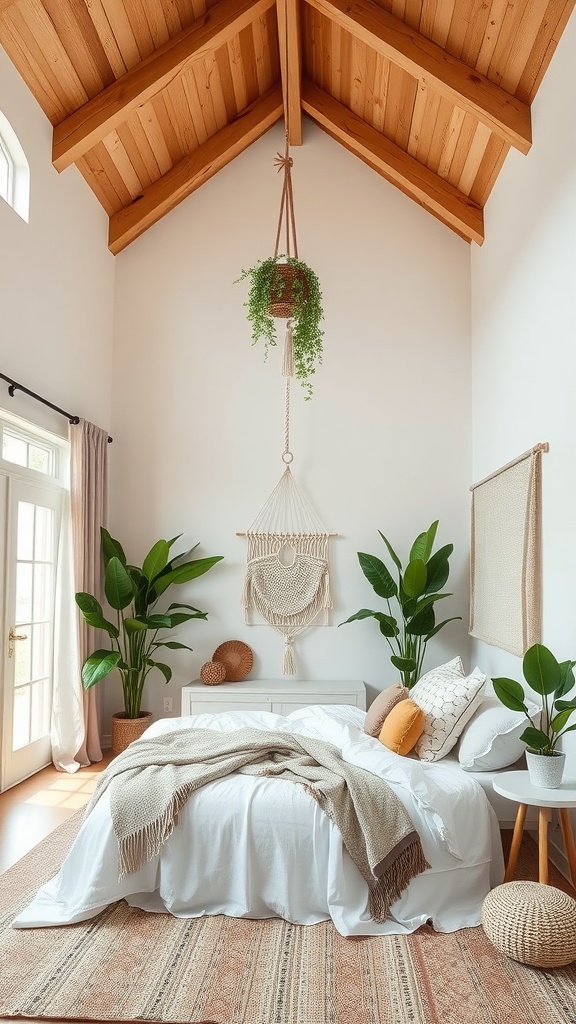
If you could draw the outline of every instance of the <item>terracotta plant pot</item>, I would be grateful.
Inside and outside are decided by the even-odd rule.
[[[141,712],[137,718],[128,718],[125,712],[112,714],[111,750],[113,755],[118,754],[125,750],[132,741],[140,737],[152,722],[152,712]]]

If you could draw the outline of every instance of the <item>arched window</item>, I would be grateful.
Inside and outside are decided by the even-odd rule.
[[[29,208],[30,174],[28,162],[17,136],[4,114],[0,110],[0,197],[8,203],[22,219],[28,222]]]

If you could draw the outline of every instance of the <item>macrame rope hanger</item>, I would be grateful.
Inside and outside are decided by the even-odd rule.
[[[284,301],[284,291],[274,315],[287,317],[281,373],[284,378],[284,443],[282,458],[285,467],[282,477],[245,535],[248,542],[246,575],[242,599],[247,624],[252,624],[251,613],[254,609],[269,625],[284,637],[283,675],[292,675],[297,672],[293,646],[296,636],[312,624],[328,624],[328,613],[332,606],[328,560],[328,541],[330,536],[313,508],[293,477],[290,466],[294,458],[290,446],[290,387],[295,368],[289,298]],[[279,173],[284,173],[274,252],[274,258],[280,261],[282,256],[298,258],[292,179],[288,93],[286,83],[284,91],[285,131],[284,155],[277,153],[274,163]],[[285,82],[288,82],[288,27],[286,18]],[[292,268],[289,263],[283,285],[285,290],[289,285]],[[278,253],[284,228],[286,248],[285,254]]]

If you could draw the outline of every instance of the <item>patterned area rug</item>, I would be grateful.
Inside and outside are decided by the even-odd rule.
[[[0,1019],[20,1017],[57,1020],[185,1022],[224,1024],[573,1024],[576,1020],[576,964],[552,972],[527,968],[500,955],[489,943],[480,927],[441,935],[425,926],[412,936],[342,939],[330,923],[301,928],[279,920],[251,921],[218,917],[187,921],[131,909],[122,901],[87,923],[59,928],[15,931],[9,923],[42,882],[54,874],[80,823],[81,811],[0,878]],[[534,847],[524,854],[524,878],[534,858]],[[556,872],[551,883],[568,887]]]

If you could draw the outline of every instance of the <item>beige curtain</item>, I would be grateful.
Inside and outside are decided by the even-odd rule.
[[[80,420],[79,424],[71,426],[70,433],[71,453],[71,513],[75,591],[84,591],[102,599],[102,564],[100,526],[107,523],[107,493],[108,433],[88,421]],[[76,754],[76,760],[83,764],[99,761],[102,757],[99,733],[97,687],[83,693],[84,738]],[[81,665],[95,648],[96,633],[78,613],[79,655]]]

